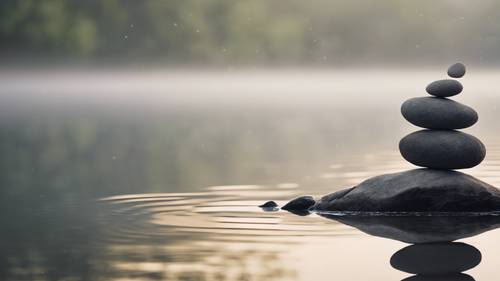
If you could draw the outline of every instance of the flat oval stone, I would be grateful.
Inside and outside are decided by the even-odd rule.
[[[466,71],[466,68],[464,64],[460,63],[455,63],[448,68],[447,74],[451,77],[456,78],[460,78],[464,76]]]
[[[478,114],[474,109],[458,102],[446,98],[428,97],[416,97],[408,100],[404,102],[401,108],[401,112],[405,119],[414,125],[425,128],[432,129],[461,129],[469,127],[476,123],[478,119]]]
[[[436,169],[461,169],[473,167],[481,163],[485,156],[486,152],[484,144],[480,140],[473,136],[465,133],[451,130],[422,130],[410,134],[401,139],[399,146],[400,153],[406,160],[415,165],[425,167]]]
[[[456,95],[460,93],[463,89],[463,87],[461,83],[455,80],[451,79],[445,79],[443,80],[438,80],[431,83],[426,87],[426,91],[431,95],[439,97],[447,97]]]

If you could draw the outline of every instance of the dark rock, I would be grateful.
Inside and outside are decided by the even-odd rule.
[[[463,87],[460,82],[450,79],[443,79],[445,80],[441,80],[435,81],[429,84],[426,88],[427,93],[439,97],[447,97],[456,95],[460,93],[463,89]]]
[[[339,199],[341,199],[346,195],[356,188],[357,187],[351,187],[353,188],[349,188],[337,191],[322,197],[313,207],[312,210],[315,210],[316,206],[317,208],[321,202],[329,201],[327,202],[333,201]]]
[[[386,215],[364,215],[360,214],[348,215],[344,214],[336,215],[320,212],[318,214],[324,217],[356,228],[370,235],[401,241],[407,243],[426,243],[447,242],[474,236],[500,227],[500,217],[498,214],[458,215],[436,215],[418,216],[414,214]]]
[[[465,75],[466,69],[465,65],[461,63],[455,63],[449,67],[447,72],[450,77],[456,78],[460,78],[464,76]]]
[[[401,108],[401,112],[405,119],[414,125],[425,128],[432,129],[461,129],[469,127],[476,123],[478,119],[478,115],[474,109],[458,102],[446,98],[428,97],[416,97],[408,100],[404,102]]]
[[[481,141],[474,136],[461,132],[450,130],[422,130],[410,134],[404,137],[399,143],[399,149],[403,157],[409,162],[418,166],[426,167],[436,169],[461,169],[473,167],[481,163],[485,156],[486,152],[485,147]]]
[[[431,275],[441,275],[459,273],[470,269],[478,265],[481,260],[481,252],[472,246],[464,243],[452,242],[445,243],[436,243],[411,245],[404,248],[395,253],[391,258],[390,262],[392,267],[401,271],[414,274]]]
[[[403,281],[475,281],[475,279],[469,275],[468,274],[460,273],[452,273],[454,274],[436,275],[417,275],[411,276],[402,280]]]
[[[273,208],[278,207],[278,204],[273,201],[268,201],[263,204],[258,207],[265,208]]]
[[[296,213],[301,213],[304,211],[308,211],[309,208],[315,204],[315,201],[312,196],[301,196],[292,200],[282,207],[283,210],[285,210]]]
[[[454,171],[426,169],[416,169],[403,172],[377,176],[366,180],[350,190],[343,190],[322,197],[311,210],[317,211],[366,212],[481,212],[500,211],[500,190],[469,175]]]

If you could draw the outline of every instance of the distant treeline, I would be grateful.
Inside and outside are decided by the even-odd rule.
[[[497,53],[500,48],[500,1],[482,1],[478,3],[467,1],[409,1],[273,0],[84,0],[1,0],[0,5],[0,58],[29,57],[91,59],[112,59],[145,60],[176,63],[250,63],[336,64],[378,62],[397,62],[447,60],[458,58],[477,61],[500,62]]]

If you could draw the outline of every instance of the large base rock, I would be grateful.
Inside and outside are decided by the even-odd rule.
[[[500,211],[500,190],[471,176],[455,171],[424,169],[416,169],[398,173],[382,175],[371,178],[350,189],[343,190],[324,196],[311,209],[315,211],[343,211],[366,212],[483,212]]]

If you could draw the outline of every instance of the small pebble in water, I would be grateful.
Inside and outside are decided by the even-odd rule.
[[[273,208],[278,207],[277,203],[273,201],[267,201],[267,202],[259,206],[259,207],[264,208]]]
[[[301,196],[292,200],[282,207],[283,210],[292,211],[306,211],[316,203],[313,197],[311,196]]]

